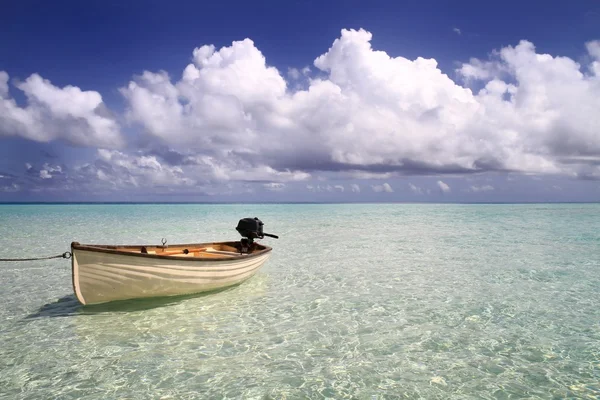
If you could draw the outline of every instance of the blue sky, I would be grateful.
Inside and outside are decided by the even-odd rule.
[[[501,7],[474,1],[372,1],[217,2],[135,2],[17,1],[4,4],[0,20],[0,153],[0,201],[538,201],[600,201],[600,121],[595,110],[600,108],[600,7],[598,1],[558,2],[504,2]]]

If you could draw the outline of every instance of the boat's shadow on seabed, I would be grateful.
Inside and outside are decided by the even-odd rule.
[[[66,317],[78,315],[92,315],[104,313],[124,313],[151,309],[163,307],[175,304],[187,299],[209,296],[221,292],[234,289],[235,286],[227,288],[204,293],[178,296],[118,301],[103,304],[82,306],[74,295],[65,296],[52,303],[45,304],[33,314],[28,315],[25,319],[29,319],[55,317]]]

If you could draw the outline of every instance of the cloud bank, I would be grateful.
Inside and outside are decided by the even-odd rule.
[[[115,184],[189,186],[229,181],[261,182],[266,190],[284,191],[286,182],[309,180],[322,171],[358,178],[389,178],[400,175],[463,174],[500,171],[540,174],[560,174],[587,179],[600,179],[600,59],[600,40],[586,43],[587,64],[582,65],[569,58],[537,53],[534,45],[526,40],[493,52],[488,60],[471,59],[459,67],[456,82],[440,70],[435,59],[394,57],[371,47],[372,34],[364,30],[343,30],[328,50],[313,61],[313,68],[289,68],[283,72],[270,65],[250,38],[219,49],[209,44],[194,49],[192,61],[176,79],[163,71],[145,71],[119,90],[128,104],[121,118],[107,110],[99,93],[70,86],[60,88],[36,74],[13,85],[27,97],[23,106],[10,96],[9,74],[0,71],[0,135],[18,136],[37,141],[63,140],[74,145],[99,148],[96,161],[71,170],[86,171],[86,176]],[[128,143],[121,133],[124,125],[138,133]],[[392,191],[388,183],[371,187],[378,192]],[[49,181],[53,172],[45,168],[39,175]],[[451,190],[441,180],[438,187],[445,192]],[[411,186],[411,192],[422,193],[421,188]],[[348,186],[352,192],[359,192],[359,186]],[[343,191],[343,187],[331,186],[332,190]]]

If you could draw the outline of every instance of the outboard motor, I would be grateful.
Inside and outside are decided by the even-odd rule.
[[[262,239],[266,236],[278,239],[278,236],[272,234],[264,233],[263,230],[264,223],[256,217],[254,218],[244,218],[239,221],[236,229],[240,234],[243,237],[240,242],[242,247],[240,249],[241,253],[250,252],[251,248],[254,243],[254,239]]]

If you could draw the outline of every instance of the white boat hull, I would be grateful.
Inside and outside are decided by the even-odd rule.
[[[78,300],[85,305],[140,298],[186,295],[216,290],[239,284],[253,276],[267,260],[270,256],[270,251],[244,257],[233,257],[229,259],[187,259],[178,257],[136,256],[82,249],[72,249],[72,261],[73,289]]]

